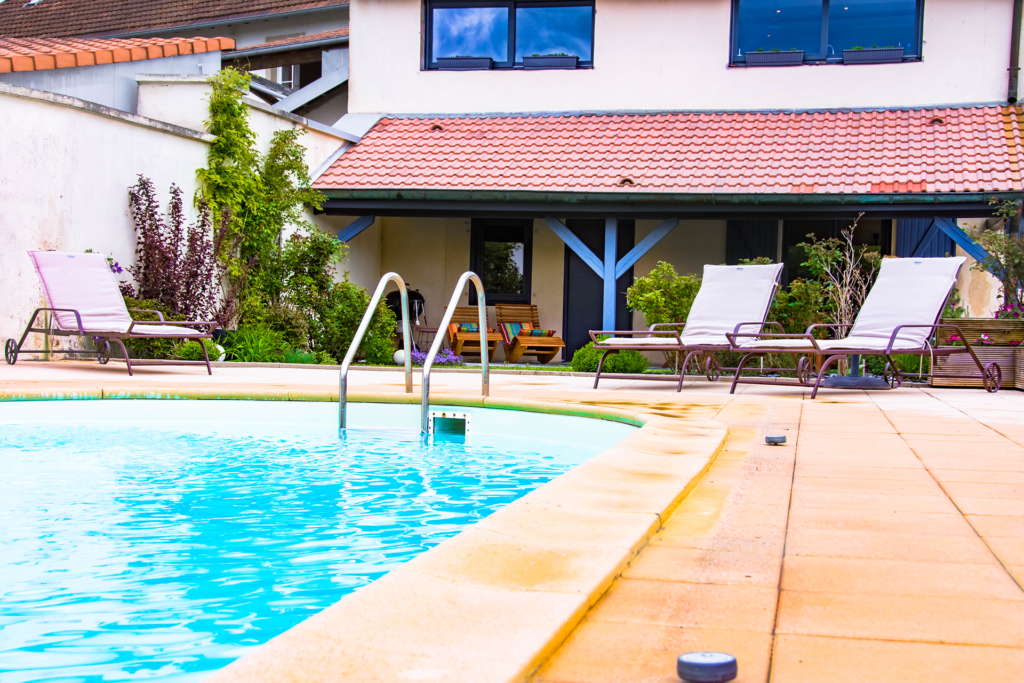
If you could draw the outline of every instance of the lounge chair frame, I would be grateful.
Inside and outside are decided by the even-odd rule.
[[[929,355],[931,362],[929,373],[918,372],[910,375],[919,378],[965,378],[963,374],[934,373],[934,358],[964,353],[968,353],[980,372],[965,377],[981,380],[986,391],[993,394],[1001,388],[1001,370],[997,362],[983,365],[969,342],[958,326],[940,323],[941,308],[933,324],[900,325],[895,327],[884,350],[863,348],[821,349],[814,335],[815,330],[821,328],[852,328],[853,324],[820,323],[810,326],[803,334],[767,333],[742,333],[738,331],[726,335],[733,346],[732,350],[745,353],[735,373],[730,392],[734,392],[737,384],[768,384],[776,386],[791,386],[812,389],[810,398],[814,399],[826,372],[842,358],[853,355],[866,356],[885,356],[887,364],[883,374],[892,389],[898,388],[907,376],[892,355]],[[794,359],[796,376],[794,380],[742,377],[743,368],[750,359],[769,354],[786,354]],[[809,341],[811,348],[775,347],[759,347],[755,350],[740,345],[737,340],[748,337],[763,339],[796,339]],[[900,330],[912,328],[927,329],[931,332],[921,349],[894,349]],[[937,331],[943,328],[952,328],[963,341],[964,346],[935,346],[927,339],[937,336]],[[764,368],[764,371],[793,372],[794,368]],[[815,363],[808,356],[824,357],[824,361]],[[819,366],[815,374],[814,365]]]
[[[212,371],[206,345],[201,343],[205,361],[131,359],[123,339],[212,339],[212,331],[218,323],[211,321],[165,321],[160,311],[141,309],[127,309],[131,312],[152,313],[158,315],[158,321],[133,321],[126,332],[84,330],[81,313],[77,309],[40,307],[34,311],[26,328],[17,343],[12,339],[8,339],[5,346],[5,359],[8,364],[14,365],[19,355],[53,353],[89,356],[95,356],[100,364],[105,365],[110,359],[110,344],[111,340],[117,343],[123,352],[129,375],[133,376],[133,366],[150,365],[205,365],[211,376]],[[96,339],[98,350],[39,350],[21,349],[28,335],[33,332],[53,336],[65,336],[92,337]],[[186,336],[175,334],[133,334],[132,331],[136,324],[148,325],[195,326],[206,327],[207,332]],[[65,330],[59,327],[56,316],[51,318],[48,327],[34,327],[38,316],[44,312],[69,312],[74,314],[77,324],[77,330]]]
[[[453,355],[474,354],[480,354],[481,340],[481,333],[464,332],[457,329],[453,332],[450,324],[445,331]],[[479,317],[475,307],[459,306],[453,312],[451,323],[478,323]],[[500,337],[495,330],[491,330],[488,324],[488,360],[492,361],[497,350]]]

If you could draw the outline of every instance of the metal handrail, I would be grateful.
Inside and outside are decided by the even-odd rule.
[[[382,277],[370,301],[369,305],[357,330],[340,368],[339,385],[339,435],[343,434],[347,426],[347,373],[362,340],[388,283],[393,280],[399,288],[401,300],[401,307],[403,318],[403,334],[405,354],[405,367],[406,393],[412,393],[413,389],[412,376],[411,353],[412,349],[409,316],[408,291],[405,283],[401,276],[393,272],[389,272]]]
[[[421,420],[421,434],[428,434],[429,408],[429,388],[431,367],[444,339],[444,333],[450,322],[467,281],[471,281],[476,289],[478,302],[481,359],[482,363],[482,396],[487,397],[489,393],[489,369],[486,304],[483,285],[479,277],[471,271],[466,271],[460,278],[439,327],[424,363],[422,377]]]

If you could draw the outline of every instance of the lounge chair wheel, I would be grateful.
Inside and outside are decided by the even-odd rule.
[[[903,375],[901,365],[896,361],[891,361],[886,363],[883,373],[883,377],[892,389],[896,389],[900,387],[903,381]]]
[[[5,346],[5,360],[9,365],[13,365],[16,363],[18,352],[18,343],[13,339],[7,339]]]
[[[796,378],[799,383],[803,384],[807,384],[811,377],[811,366],[810,361],[805,355],[798,360],[796,368]]]
[[[708,354],[705,364],[705,376],[710,382],[718,381],[721,375],[721,368],[716,354],[712,352]]]
[[[990,363],[985,366],[983,375],[984,387],[989,393],[996,393],[1001,387],[1001,369],[997,363]]]
[[[109,340],[104,339],[98,344],[97,355],[97,359],[99,364],[103,365],[107,364],[110,358],[110,349],[111,349]]]

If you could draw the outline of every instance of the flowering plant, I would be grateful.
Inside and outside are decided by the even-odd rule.
[[[1018,340],[1009,340],[1008,345],[1012,347],[1019,346],[1023,343],[1022,341]]]
[[[980,338],[975,342],[982,345],[993,345],[996,343],[986,334],[982,334]]]
[[[453,354],[451,350],[447,349],[442,349],[435,357],[433,365],[440,367],[456,367],[464,365],[464,360],[463,356]],[[428,354],[419,350],[414,348],[411,353],[412,364],[418,366],[423,366],[426,360]]]
[[[1024,303],[1018,302],[1012,302],[1010,303],[1005,303],[998,308],[994,317],[997,319],[1017,319],[1024,318]]]
[[[958,335],[952,335],[948,338],[947,343],[952,346],[959,346],[963,345],[963,339]]]

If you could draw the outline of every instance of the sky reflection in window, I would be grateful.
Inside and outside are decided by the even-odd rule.
[[[516,8],[516,47],[515,62],[522,62],[523,56],[559,54],[563,53],[570,56],[577,56],[580,61],[592,61],[592,7],[536,7]]]
[[[855,47],[904,47],[907,53],[916,52],[917,36],[916,24],[917,10],[916,0],[833,0],[829,7],[829,56],[840,56],[843,50]]]
[[[740,57],[749,52],[778,50],[787,51],[793,49],[802,50],[809,54],[819,54],[821,50],[822,0],[739,0],[737,22],[738,23],[737,42],[738,53],[733,57]]]
[[[433,59],[458,56],[469,57],[490,57],[497,62],[506,62],[508,58],[508,36],[509,10],[505,7],[487,8],[437,8],[433,10],[432,51]]]

